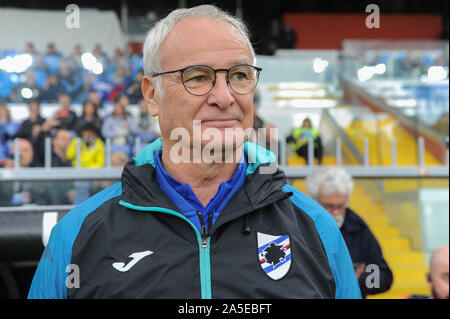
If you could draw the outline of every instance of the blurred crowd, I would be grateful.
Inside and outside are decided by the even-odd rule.
[[[81,115],[77,116],[71,107],[71,99],[69,95],[61,94],[58,98],[58,107],[49,118],[42,118],[40,110],[40,102],[36,100],[28,101],[29,117],[21,122],[15,122],[11,119],[9,110],[4,103],[0,103],[0,167],[12,167],[16,145],[15,141],[18,137],[20,146],[20,158],[22,167],[43,167],[45,163],[45,138],[50,137],[52,142],[51,167],[78,166],[88,168],[100,168],[105,166],[105,142],[109,139],[111,147],[111,154],[120,153],[122,157],[127,159],[136,154],[136,140],[145,145],[159,137],[159,129],[156,118],[152,117],[148,112],[146,102],[142,99],[138,100],[139,110],[133,113],[129,109],[130,101],[127,95],[120,95],[116,96],[111,112],[98,114],[100,99],[96,92],[91,92],[88,100],[83,102]],[[25,159],[21,147],[32,149],[30,159]],[[79,151],[79,164],[77,160],[77,147]]]
[[[89,99],[83,103],[80,117],[71,108],[71,99],[69,95],[60,94],[58,98],[58,107],[50,117],[46,118],[41,116],[39,100],[28,101],[29,117],[19,123],[12,121],[6,103],[0,103],[0,167],[12,168],[17,165],[22,168],[37,167],[44,167],[46,163],[46,157],[52,167],[68,167],[101,168],[107,165],[107,155],[106,144],[110,144],[110,153],[109,162],[110,167],[123,167],[131,156],[135,156],[140,149],[160,136],[157,120],[149,114],[146,103],[142,98],[138,102],[139,109],[135,112],[130,112],[130,101],[127,95],[119,95],[115,97],[112,110],[108,113],[104,112],[100,115],[98,111],[100,100],[96,92],[90,92]],[[106,186],[103,182],[93,183],[81,181],[70,183],[64,182],[57,186],[55,182],[49,183],[5,182],[0,184],[0,206],[11,206],[31,204],[77,204],[84,200],[97,191],[102,189]],[[51,141],[51,152],[46,154],[46,139]],[[13,156],[17,150],[19,155]]]
[[[132,105],[136,104],[140,96],[140,81],[143,75],[142,55],[135,52],[133,45],[129,42],[124,49],[117,48],[112,56],[105,53],[99,43],[90,52],[86,52],[80,44],[75,45],[73,51],[68,55],[63,55],[57,48],[54,43],[48,43],[46,52],[38,52],[32,42],[28,42],[23,50],[5,50],[0,53],[0,101],[11,103],[23,103],[32,100],[37,100],[44,103],[57,103],[59,95],[64,94],[69,96],[73,103],[82,103],[87,100],[90,92],[96,92],[99,96],[101,102],[113,102],[116,96],[123,94],[127,95]]]

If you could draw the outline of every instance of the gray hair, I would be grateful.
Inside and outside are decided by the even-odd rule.
[[[161,61],[159,51],[163,42],[176,23],[187,18],[204,18],[223,21],[235,27],[239,33],[243,36],[249,47],[253,58],[253,62],[255,62],[255,54],[249,39],[249,35],[248,30],[244,23],[239,19],[212,5],[201,5],[189,9],[185,8],[174,10],[166,17],[155,24],[148,32],[143,47],[143,54],[144,74],[147,76],[157,73],[162,72]],[[161,79],[158,77],[154,79],[154,83],[157,90],[161,91]]]
[[[335,167],[325,167],[317,170],[311,175],[306,178],[306,184],[308,191],[313,198],[317,199],[319,194],[319,190],[321,190],[328,195],[336,193],[342,194],[347,196],[347,200],[349,199],[353,191],[353,181],[351,176],[343,169]]]

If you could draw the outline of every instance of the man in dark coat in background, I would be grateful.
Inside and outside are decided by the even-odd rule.
[[[345,170],[334,167],[326,167],[316,171],[306,179],[306,184],[310,195],[320,203],[335,219],[347,245],[354,265],[356,275],[358,279],[362,296],[378,294],[389,290],[393,281],[393,274],[383,256],[381,248],[377,240],[364,220],[348,207],[348,203],[353,189],[353,182],[351,177]]]

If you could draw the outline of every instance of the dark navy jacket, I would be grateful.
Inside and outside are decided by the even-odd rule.
[[[377,240],[364,220],[355,213],[351,209],[347,208],[344,222],[340,230],[344,238],[350,253],[353,263],[365,263],[366,266],[371,264],[379,266],[379,287],[368,288],[366,284],[366,280],[369,275],[373,274],[373,271],[366,271],[360,276],[359,281],[361,292],[363,296],[377,294],[384,292],[390,289],[393,281],[393,275],[388,265],[383,256],[381,248]]]
[[[36,271],[29,293],[28,298],[282,298],[361,298],[360,292],[349,253],[342,236],[334,220],[317,202],[287,184],[285,174],[277,169],[273,174],[262,173],[275,158],[272,153],[251,143],[244,144],[244,152],[248,163],[245,183],[234,195],[208,232],[201,232],[183,215],[177,211],[177,207],[159,187],[155,179],[154,153],[161,149],[161,139],[148,146],[124,168],[121,181],[98,193],[72,210],[53,228],[49,241]],[[73,285],[72,279],[75,274],[79,275],[79,285]]]

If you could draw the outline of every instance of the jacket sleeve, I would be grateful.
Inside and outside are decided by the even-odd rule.
[[[28,299],[65,299],[67,296],[66,280],[68,273],[66,273],[67,266],[69,266],[71,257],[71,247],[68,247],[65,239],[64,232],[62,223],[60,221],[52,230],[50,238],[41,258],[32,281],[28,295]]]
[[[67,298],[68,292],[68,288],[78,288],[80,270],[77,270],[77,265],[71,265],[72,255],[72,248],[86,216],[93,212],[106,201],[121,194],[121,182],[118,182],[103,190],[98,193],[74,208],[67,214],[53,227],[49,241],[42,255],[31,284],[28,295],[28,299],[63,299]]]
[[[366,255],[365,261],[367,261],[366,269],[370,270],[373,268],[368,269],[367,265],[375,265],[379,268],[364,272],[359,279],[360,288],[363,296],[377,294],[384,292],[390,289],[393,282],[393,274],[383,256],[381,248],[375,237],[368,227],[367,227],[362,237],[365,239]],[[375,276],[377,271],[380,276]]]
[[[343,237],[336,223],[329,213],[319,204],[311,198],[289,185],[284,185],[283,190],[289,192],[293,192],[291,199],[294,204],[308,214],[313,220],[316,226],[317,231],[321,239],[325,249],[329,264],[335,280],[336,286],[335,299],[361,299],[361,294],[358,282],[355,273],[349,252]]]

